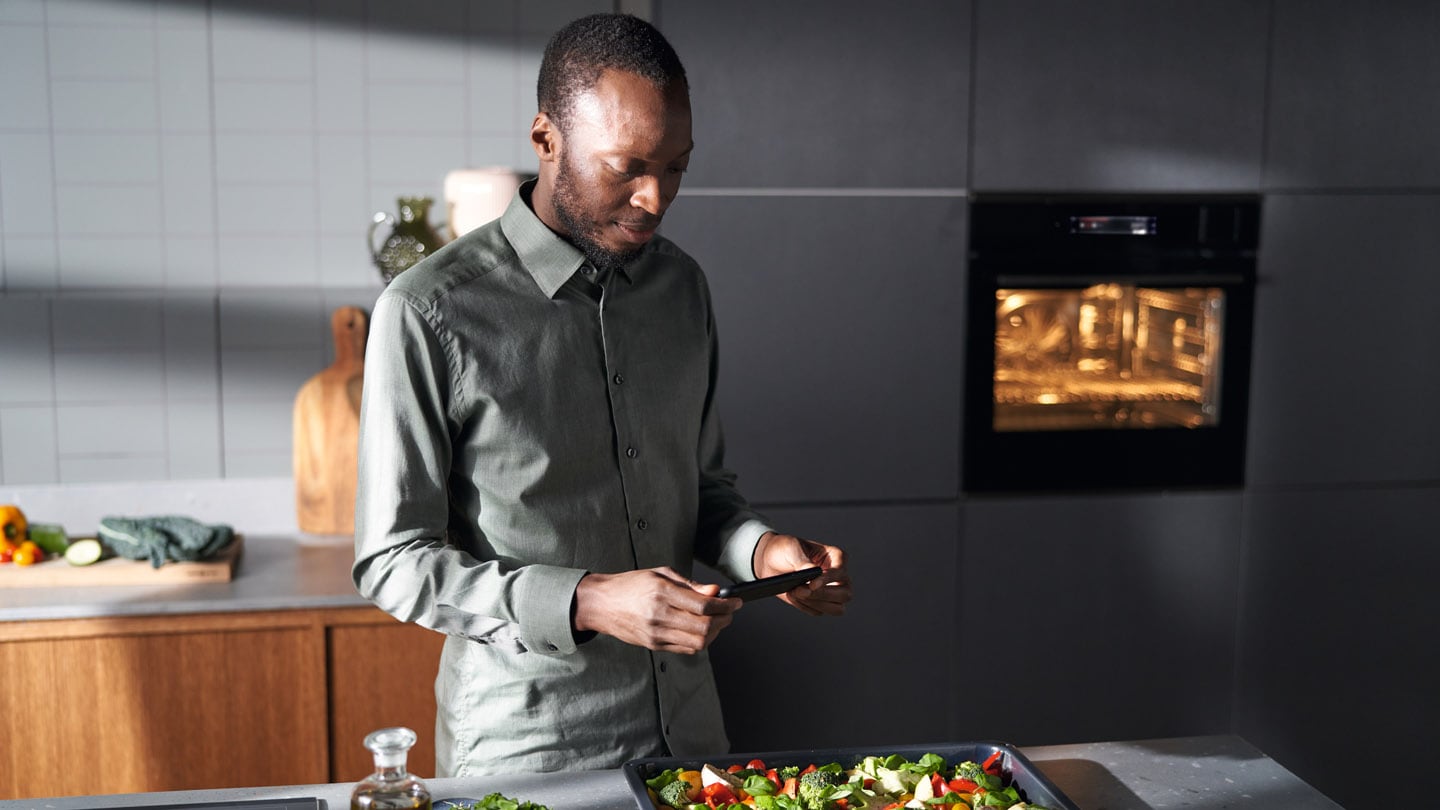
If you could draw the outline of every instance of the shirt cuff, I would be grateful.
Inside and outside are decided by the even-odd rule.
[[[555,656],[573,654],[576,650],[576,639],[572,629],[571,608],[577,583],[587,572],[583,570],[538,564],[526,566],[522,580],[517,583],[517,595],[521,604],[525,606],[525,615],[520,624],[520,640],[527,650],[543,655]]]
[[[749,519],[732,531],[729,538],[724,544],[721,556],[717,562],[718,568],[736,581],[752,581],[757,578],[753,568],[753,558],[755,549],[761,537],[768,532],[776,531],[759,519]]]

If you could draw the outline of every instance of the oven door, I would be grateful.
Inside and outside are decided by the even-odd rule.
[[[987,244],[981,232],[969,264],[963,483],[968,492],[1239,486],[1243,484],[1254,285],[1254,251],[1145,241],[1100,234],[1101,241],[1013,240],[1011,246]]]

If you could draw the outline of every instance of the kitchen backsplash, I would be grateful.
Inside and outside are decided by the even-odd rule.
[[[370,306],[381,287],[363,239],[371,214],[394,209],[397,196],[423,193],[441,201],[444,176],[451,169],[494,165],[532,172],[535,161],[523,138],[534,110],[534,78],[545,40],[564,20],[615,6],[600,0],[262,1],[258,0],[0,0],[0,478],[0,485],[281,476],[290,474],[290,410],[299,385],[331,362],[328,314],[336,305]]]

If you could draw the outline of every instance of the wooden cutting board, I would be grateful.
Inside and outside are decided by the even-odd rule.
[[[295,401],[293,427],[293,454],[298,526],[302,532],[317,534],[353,535],[360,405],[363,379],[363,362],[368,319],[364,311],[355,307],[341,307],[332,313],[331,324],[335,348],[335,363],[310,379],[301,388]]]
[[[153,568],[148,560],[144,561],[113,557],[85,566],[73,566],[59,556],[28,566],[0,563],[0,588],[18,588],[184,584],[208,582],[229,582],[232,578],[243,548],[242,538],[237,534],[230,543],[209,559],[192,562],[168,562],[159,568]]]

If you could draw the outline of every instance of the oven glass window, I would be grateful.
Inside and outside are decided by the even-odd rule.
[[[1202,287],[1158,288],[1106,282],[1083,288],[998,289],[996,298],[994,401],[994,430],[1001,432],[1092,429],[1195,428],[1217,425],[1219,418],[1219,379],[1225,305],[1224,289]]]

